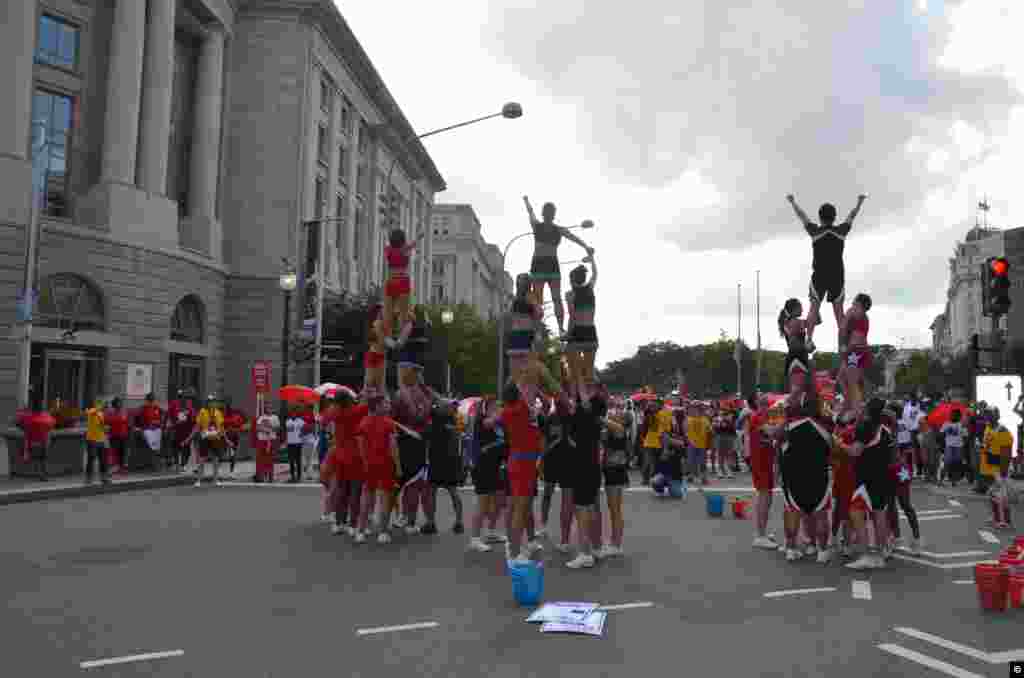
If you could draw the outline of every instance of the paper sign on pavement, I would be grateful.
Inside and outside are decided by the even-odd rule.
[[[579,624],[588,618],[600,605],[596,603],[572,602],[554,602],[546,603],[534,612],[525,621],[529,623],[556,623]]]
[[[607,613],[603,611],[596,611],[589,614],[581,623],[570,623],[548,622],[543,624],[541,628],[541,633],[568,633],[602,637],[605,624]]]

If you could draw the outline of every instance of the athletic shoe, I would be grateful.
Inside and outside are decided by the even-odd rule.
[[[333,516],[329,513],[323,513],[321,516],[320,520],[323,522],[327,523],[332,521],[333,520]]]
[[[884,566],[884,560],[880,555],[872,554],[863,554],[860,558],[853,562],[846,564],[846,568],[854,570],[860,570],[877,569]]]
[[[354,535],[353,540],[354,538],[354,543],[361,544],[366,542],[367,536],[363,531],[357,531]]]
[[[532,556],[532,554],[543,550],[543,545],[537,539],[533,539],[535,540],[530,541],[525,545],[524,552],[529,552]]]
[[[571,544],[567,543],[562,543],[557,546],[557,550],[561,553],[569,553],[572,549]]]
[[[399,514],[393,518],[392,523],[392,527],[397,529],[404,528],[407,523],[405,516],[403,514]]]
[[[803,555],[807,557],[815,557],[817,554],[817,547],[812,544],[808,544],[804,546]]]
[[[775,550],[780,546],[771,536],[759,536],[753,540],[753,547],[756,548],[771,550]]]
[[[830,564],[832,557],[832,550],[829,548],[825,548],[818,551],[817,558],[817,562],[820,564]]]
[[[194,483],[194,487],[197,488],[201,487],[201,481],[198,481],[198,480]]]
[[[788,562],[794,562],[799,560],[803,557],[801,553],[798,549],[792,548],[787,548],[785,552],[785,557]]]
[[[535,536],[537,540],[543,539],[547,537],[547,526],[543,526],[537,531]]]
[[[331,526],[331,535],[339,535],[345,533],[345,527],[339,524],[335,524]]]
[[[457,534],[461,534],[464,533],[464,527],[462,523],[458,522],[454,524],[453,529],[453,533]]]
[[[777,551],[781,553],[785,553],[787,551],[787,547],[783,544],[779,544]]]
[[[415,535],[421,534],[421,530],[414,525],[409,525],[405,527],[405,534],[410,536]]]
[[[581,553],[574,559],[566,563],[566,567],[571,569],[592,568],[595,564],[595,558],[591,555]]]
[[[507,538],[499,533],[497,529],[485,531],[484,542],[491,544],[500,544],[507,543]]]
[[[356,536],[358,532],[356,528],[350,525],[346,526],[345,525],[345,530],[348,536],[352,537]]]
[[[623,551],[621,548],[611,544],[608,544],[602,548],[601,553],[601,558],[606,558],[619,557],[623,556]]]
[[[478,537],[471,539],[468,546],[468,550],[469,550],[481,553],[491,552],[492,548],[488,545],[483,542],[483,540]]]
[[[379,544],[387,544],[392,541],[390,533],[384,531],[379,534],[377,540]]]
[[[438,533],[436,525],[437,524],[429,523],[419,529],[419,533],[425,535],[434,535]]]

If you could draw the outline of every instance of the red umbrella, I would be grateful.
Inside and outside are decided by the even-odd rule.
[[[658,399],[656,395],[651,393],[645,392],[638,392],[629,397],[630,399],[637,402],[644,401],[653,401]]]
[[[932,411],[927,417],[926,421],[930,427],[937,429],[951,420],[951,416],[954,411],[961,411],[961,418],[965,418],[971,414],[972,410],[966,405],[960,402],[950,402],[941,404]]]
[[[314,389],[305,386],[297,385],[288,385],[279,389],[279,397],[286,402],[291,404],[312,405],[319,403],[320,397]]]

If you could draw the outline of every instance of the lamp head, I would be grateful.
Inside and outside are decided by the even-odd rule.
[[[279,285],[282,290],[288,292],[293,291],[297,285],[297,277],[295,271],[286,271],[279,276]]]
[[[508,102],[502,108],[501,113],[504,118],[513,119],[521,117],[523,113],[522,107],[519,103],[513,102]]]

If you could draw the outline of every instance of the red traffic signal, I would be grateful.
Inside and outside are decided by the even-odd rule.
[[[991,259],[990,266],[992,274],[997,277],[1006,277],[1008,274],[1009,266],[1007,260],[1003,257]]]

